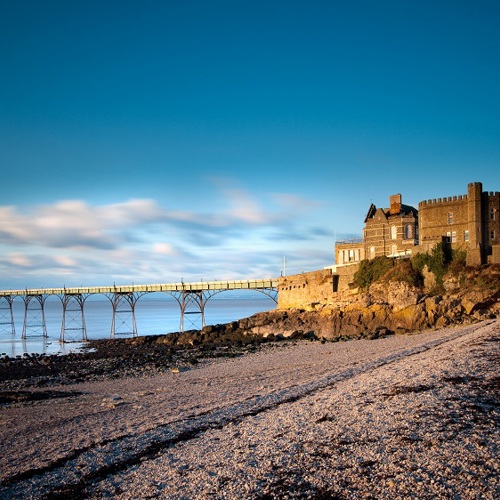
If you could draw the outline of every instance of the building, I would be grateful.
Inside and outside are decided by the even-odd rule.
[[[464,249],[467,253],[467,262],[470,266],[488,263],[500,263],[500,192],[483,192],[482,183],[475,182],[468,185],[467,194],[424,201],[420,202],[418,210],[402,203],[402,197],[399,193],[390,197],[390,208],[381,209],[371,204],[364,222],[363,239],[356,241],[336,242],[335,257],[337,266],[359,263],[362,259],[372,259],[379,256],[397,257],[410,256],[419,252],[431,250],[437,243],[446,242],[454,249]]]
[[[336,242],[335,256],[337,265],[355,264],[365,259],[372,259],[379,256],[399,257],[411,255],[414,247],[418,244],[418,210],[411,206],[402,204],[402,194],[390,195],[390,206],[384,209],[378,208],[372,203],[370,206],[364,221],[363,239],[344,242]]]

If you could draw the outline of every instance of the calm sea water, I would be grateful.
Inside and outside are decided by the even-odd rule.
[[[0,325],[0,355],[16,356],[25,353],[67,354],[82,347],[80,330],[66,332],[64,345],[59,342],[61,330],[62,314],[61,301],[56,297],[49,297],[45,303],[45,319],[48,338],[41,337],[41,327],[33,327],[27,331],[28,339],[21,339],[24,316],[24,302],[19,298],[14,300],[13,309],[16,333],[12,335],[9,325]],[[276,309],[276,303],[266,295],[249,291],[244,292],[224,292],[209,299],[205,306],[205,324],[212,325],[242,319],[258,312]],[[166,294],[150,294],[139,299],[136,305],[135,313],[138,335],[157,335],[179,331],[180,321],[180,307],[176,300]],[[108,299],[101,296],[91,296],[86,300],[84,308],[88,339],[98,339],[109,338],[111,333],[112,307]],[[185,315],[184,330],[200,328],[201,319],[199,314]],[[117,314],[116,332],[127,330],[127,324],[119,326],[121,319],[126,318],[127,314]],[[117,334],[116,338],[124,338],[127,334]],[[80,327],[75,322],[74,327]]]

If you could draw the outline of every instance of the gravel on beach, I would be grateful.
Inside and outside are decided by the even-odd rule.
[[[154,373],[37,387],[22,387],[11,380],[1,386],[4,393],[19,392],[19,398],[5,397],[0,408],[0,498],[114,498],[131,499],[155,497],[172,499],[357,498],[492,499],[500,498],[499,461],[499,399],[500,319],[409,335],[393,335],[385,338],[334,343],[303,340],[271,344],[252,353]]]

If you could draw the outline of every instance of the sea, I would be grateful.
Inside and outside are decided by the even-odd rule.
[[[5,325],[5,318],[0,325],[0,356],[14,357],[29,354],[66,354],[79,351],[86,345],[82,341],[81,322],[76,327],[65,331],[65,343],[60,342],[62,318],[62,304],[58,296],[47,297],[44,308],[47,337],[43,337],[42,327],[27,329],[27,339],[22,339],[25,308],[22,298],[14,299],[13,306],[15,332],[13,335],[10,323]],[[212,296],[205,304],[205,325],[223,324],[248,317],[258,312],[276,309],[276,304],[270,297],[258,292],[248,290],[242,291],[229,291]],[[167,334],[180,331],[180,304],[168,294],[154,293],[141,297],[134,308],[138,336]],[[111,337],[112,314],[112,304],[105,296],[95,295],[87,298],[84,304],[84,313],[88,339],[105,339]],[[201,329],[201,316],[197,314],[185,314],[184,319],[184,330]],[[124,338],[132,334],[121,333],[117,323],[115,338]],[[116,319],[120,321],[123,316],[117,313]]]

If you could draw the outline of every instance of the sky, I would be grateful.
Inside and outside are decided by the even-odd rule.
[[[339,1],[217,0],[205,1],[26,0],[0,3],[0,289],[237,279],[263,278],[315,270],[334,264],[334,242],[361,236],[369,204],[387,208],[390,194],[402,193],[404,203],[417,207],[421,200],[467,193],[467,183],[480,181],[486,191],[500,191],[500,2],[485,0],[361,0]]]

